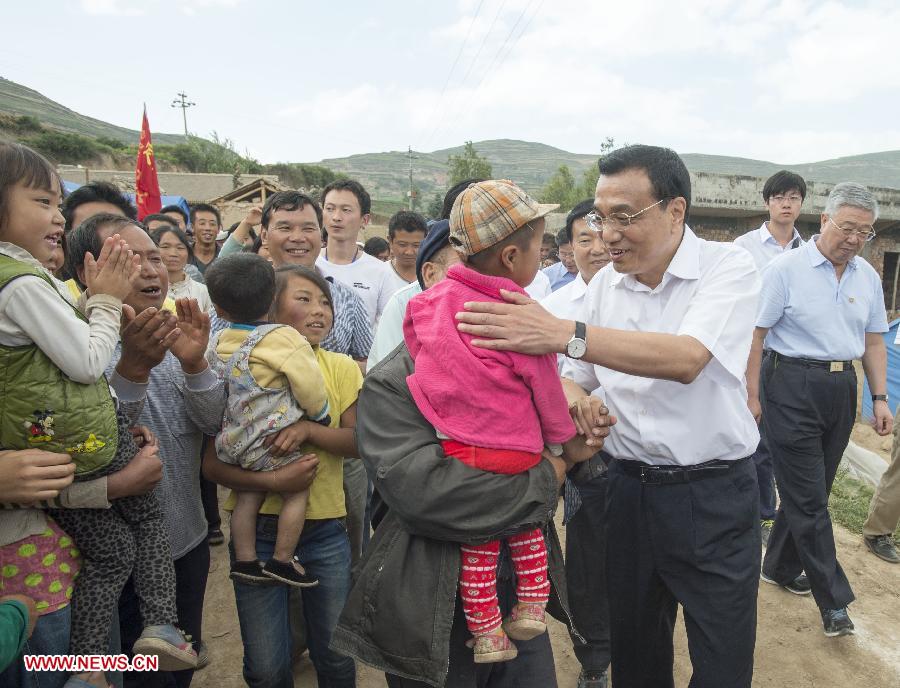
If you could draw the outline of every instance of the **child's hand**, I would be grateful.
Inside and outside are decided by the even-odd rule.
[[[138,277],[141,267],[141,261],[139,256],[135,256],[124,241],[116,234],[105,240],[99,257],[95,260],[90,253],[85,254],[84,273],[89,295],[106,294],[123,301],[132,291],[132,283]]]
[[[576,426],[578,434],[586,439],[587,446],[592,447],[598,452],[603,443],[603,438],[609,434],[609,426],[613,425],[616,421],[615,417],[609,415],[609,411],[602,400],[590,395],[580,398],[569,406],[570,415]]]
[[[137,425],[130,428],[130,432],[136,445],[140,448],[146,446],[158,445],[158,441],[156,437],[147,426],[141,425]]]
[[[296,451],[300,445],[307,441],[310,433],[308,421],[302,420],[284,428],[276,434],[267,436],[264,441],[265,446],[268,446],[272,457],[277,458],[284,456]]]

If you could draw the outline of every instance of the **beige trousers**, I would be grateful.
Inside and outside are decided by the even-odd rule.
[[[892,452],[890,464],[880,480],[870,505],[868,517],[863,527],[863,534],[869,536],[874,536],[893,533],[900,522],[900,405],[897,412],[894,423]]]

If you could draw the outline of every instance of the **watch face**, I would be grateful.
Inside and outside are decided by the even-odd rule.
[[[567,355],[572,358],[579,359],[583,356],[586,351],[586,344],[585,340],[576,338],[569,341],[567,345]]]

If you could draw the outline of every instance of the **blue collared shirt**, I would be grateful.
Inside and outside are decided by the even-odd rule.
[[[547,276],[550,282],[551,291],[555,291],[560,288],[573,281],[578,273],[570,273],[562,262],[558,262],[542,270],[543,274]]]
[[[849,261],[839,282],[834,266],[817,248],[817,235],[797,250],[787,252],[770,263],[762,272],[763,282],[756,325],[768,329],[766,346],[786,356],[822,360],[853,360],[861,357],[865,350],[865,333],[885,333],[888,328],[881,281],[876,271],[859,255]]]

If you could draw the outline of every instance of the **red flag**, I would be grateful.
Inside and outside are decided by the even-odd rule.
[[[135,191],[138,213],[138,219],[141,220],[147,215],[160,212],[161,206],[161,200],[150,130],[145,106],[143,117],[135,174]]]

